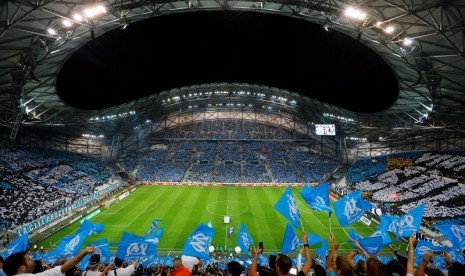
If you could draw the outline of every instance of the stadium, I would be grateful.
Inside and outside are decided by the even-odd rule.
[[[428,269],[438,268],[445,275],[462,275],[465,255],[465,105],[464,4],[460,1],[217,1],[201,0],[177,1],[154,0],[66,1],[25,1],[4,1],[0,7],[0,214],[0,252],[4,260],[12,253],[29,248],[30,255],[51,265],[64,256],[76,255],[79,251],[69,252],[70,240],[84,239],[75,250],[89,246],[108,249],[108,254],[100,252],[102,263],[111,263],[115,255],[129,263],[139,258],[143,266],[137,273],[157,273],[155,269],[170,269],[175,257],[187,255],[203,259],[205,266],[191,273],[196,274],[227,274],[225,262],[238,261],[247,273],[259,242],[265,246],[258,263],[267,267],[269,256],[281,252],[290,256],[296,266],[303,232],[308,233],[313,260],[330,272],[332,253],[345,257],[357,249],[358,255],[349,257],[354,263],[370,259],[359,252],[367,252],[388,269],[391,259],[415,261],[415,270],[421,269],[427,252],[432,251]],[[123,246],[136,239],[152,253],[121,257]],[[188,247],[197,232],[209,237],[201,256],[193,254]],[[412,233],[417,241],[414,257],[410,258]],[[89,259],[83,259],[78,266],[83,272]],[[334,234],[336,246],[332,243],[328,233]],[[354,220],[349,215],[362,209]]]

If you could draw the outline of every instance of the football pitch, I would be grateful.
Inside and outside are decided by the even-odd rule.
[[[165,229],[157,248],[160,255],[164,252],[180,252],[187,238],[197,227],[201,223],[206,224],[210,222],[216,231],[212,243],[217,248],[221,247],[225,249],[237,247],[237,234],[243,221],[254,239],[254,245],[258,246],[258,241],[263,241],[266,252],[280,252],[286,226],[288,222],[283,216],[274,209],[275,204],[284,192],[285,187],[269,187],[181,186],[139,186],[130,195],[107,208],[101,206],[101,213],[89,221],[93,223],[105,224],[105,229],[101,233],[89,236],[86,240],[85,245],[105,237],[109,241],[111,250],[115,252],[124,231],[141,236],[145,235],[154,219],[160,219],[159,228],[164,225]],[[308,207],[299,194],[302,188],[293,186],[292,190],[296,199],[303,227],[308,234],[315,234],[327,239],[331,230],[336,238],[336,242],[340,244],[340,251],[352,250],[352,246],[348,241],[347,233],[349,228],[356,230],[359,234],[365,237],[373,233],[377,226],[374,222],[369,226],[359,222],[353,224],[343,230],[340,226],[334,213],[329,219],[328,213],[314,211]],[[75,233],[81,224],[77,221],[41,242],[47,248],[53,249],[61,238]],[[234,226],[234,234],[229,237],[227,231],[230,226]],[[224,216],[229,216],[231,220],[229,224],[224,223]],[[298,237],[302,237],[302,228],[295,230]],[[394,245],[400,244],[393,237]],[[311,247],[316,248],[322,245],[318,244]]]

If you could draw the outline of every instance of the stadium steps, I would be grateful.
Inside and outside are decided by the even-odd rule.
[[[191,171],[192,171],[193,163],[191,162],[188,169],[186,171],[183,178],[182,177],[182,182],[186,182]]]
[[[268,175],[269,175],[272,182],[276,182],[275,181],[272,171],[267,163],[266,165],[265,163],[265,169]]]

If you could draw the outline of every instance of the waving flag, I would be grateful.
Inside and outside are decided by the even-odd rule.
[[[464,256],[459,249],[453,248],[445,248],[445,251],[449,254],[451,262],[458,262],[464,265],[465,265],[465,258]]]
[[[47,264],[52,265],[58,260],[62,257],[61,251],[57,251],[58,248],[50,252],[43,254],[42,253],[42,258]]]
[[[283,241],[282,246],[281,253],[283,254],[287,254],[287,253],[295,250],[301,246],[303,244],[299,239],[295,233],[293,227],[289,224],[287,224]]]
[[[424,254],[425,254],[431,251],[444,251],[445,248],[440,246],[436,246],[431,243],[432,242],[427,241],[419,240],[415,248],[414,252],[414,256],[415,264],[416,266],[420,264],[421,260],[424,258]]]
[[[96,234],[102,232],[105,227],[105,225],[103,224],[94,224],[89,221],[86,218],[82,223],[79,229],[78,228],[78,233],[89,231],[89,234],[87,235],[91,235]]]
[[[86,271],[87,266],[89,262],[90,258],[92,254],[89,254],[85,256],[77,265],[77,266],[80,270],[84,272],[85,271]]]
[[[116,257],[129,262],[135,261],[136,259],[145,258],[151,256],[157,256],[156,246],[151,242],[146,240],[146,238],[129,233],[125,231],[120,241],[118,249],[116,253]]]
[[[369,254],[374,254],[378,253],[381,249],[383,245],[382,242],[382,237],[380,236],[371,237],[365,238],[361,238],[361,236],[357,234],[354,230],[350,229],[349,231],[349,235],[353,243],[353,240],[357,240],[362,248]]]
[[[156,219],[152,221],[150,228],[147,232],[146,235],[147,236],[157,231],[158,227],[158,223],[160,222],[160,219]]]
[[[289,185],[284,193],[275,205],[274,208],[290,221],[293,226],[297,228],[300,227],[300,214],[294,197],[290,186]]]
[[[253,240],[251,235],[247,229],[244,223],[241,223],[241,224],[238,235],[237,242],[238,245],[243,253],[247,253],[249,249],[249,247],[253,244]]]
[[[382,239],[382,246],[388,245],[393,243],[388,233],[382,229],[381,228],[381,224],[376,231],[371,235],[368,237],[381,237]]]
[[[322,242],[322,246],[316,250],[317,255],[322,259],[326,259],[326,257],[328,253],[328,243],[326,239],[323,239]]]
[[[145,241],[149,242],[156,246],[159,242],[162,235],[164,231],[164,226],[162,226],[158,231],[151,235],[146,235],[145,237]]]
[[[400,237],[404,237],[402,238],[408,237],[414,233],[417,232],[420,227],[422,219],[425,206],[421,205],[404,215],[399,219],[399,223],[397,236]]]
[[[313,234],[307,233],[308,239],[308,244],[311,245],[312,245],[322,242],[322,240],[320,236],[316,234]]]
[[[465,225],[458,225],[449,224],[445,225],[441,225],[436,227],[436,229],[444,235],[452,244],[454,248],[457,248],[461,250],[465,247]]]
[[[330,216],[332,212],[330,207],[329,200],[329,187],[327,182],[325,182],[320,185],[316,187],[310,187],[306,185],[304,187],[300,194],[305,201],[313,210],[320,211],[328,211]]]
[[[98,254],[100,255],[100,259],[102,263],[110,263],[112,258],[112,254],[109,247],[108,242],[106,238],[104,238],[97,241],[91,243],[87,246],[94,247],[95,247],[95,249],[94,254]]]
[[[7,248],[6,255],[7,256],[11,255],[11,254],[23,251],[26,251],[28,247],[28,233],[25,234],[19,237],[10,243]]]
[[[82,245],[87,237],[89,233],[89,231],[84,231],[74,235],[62,238],[62,239],[59,243],[55,251],[61,253],[61,256],[67,255],[68,256],[73,256],[77,255]]]
[[[194,232],[189,236],[184,245],[182,252],[185,255],[197,257],[205,260],[209,259],[209,248],[212,239],[216,229],[211,228],[204,224],[200,224]]]
[[[336,215],[341,226],[344,227],[353,223],[359,220],[364,213],[372,208],[372,205],[368,202],[362,199],[361,194],[362,196],[362,191],[361,190],[354,192],[347,195],[334,203],[334,207]]]
[[[380,216],[381,223],[378,229],[385,232],[388,231],[394,234],[397,234],[398,230],[399,220],[400,218],[396,216]]]

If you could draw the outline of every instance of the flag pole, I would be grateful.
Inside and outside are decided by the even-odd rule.
[[[331,217],[329,217],[329,225],[330,233],[332,233],[332,228]]]
[[[305,233],[304,227],[302,221],[302,219],[300,219],[300,221],[301,227],[303,232]]]

